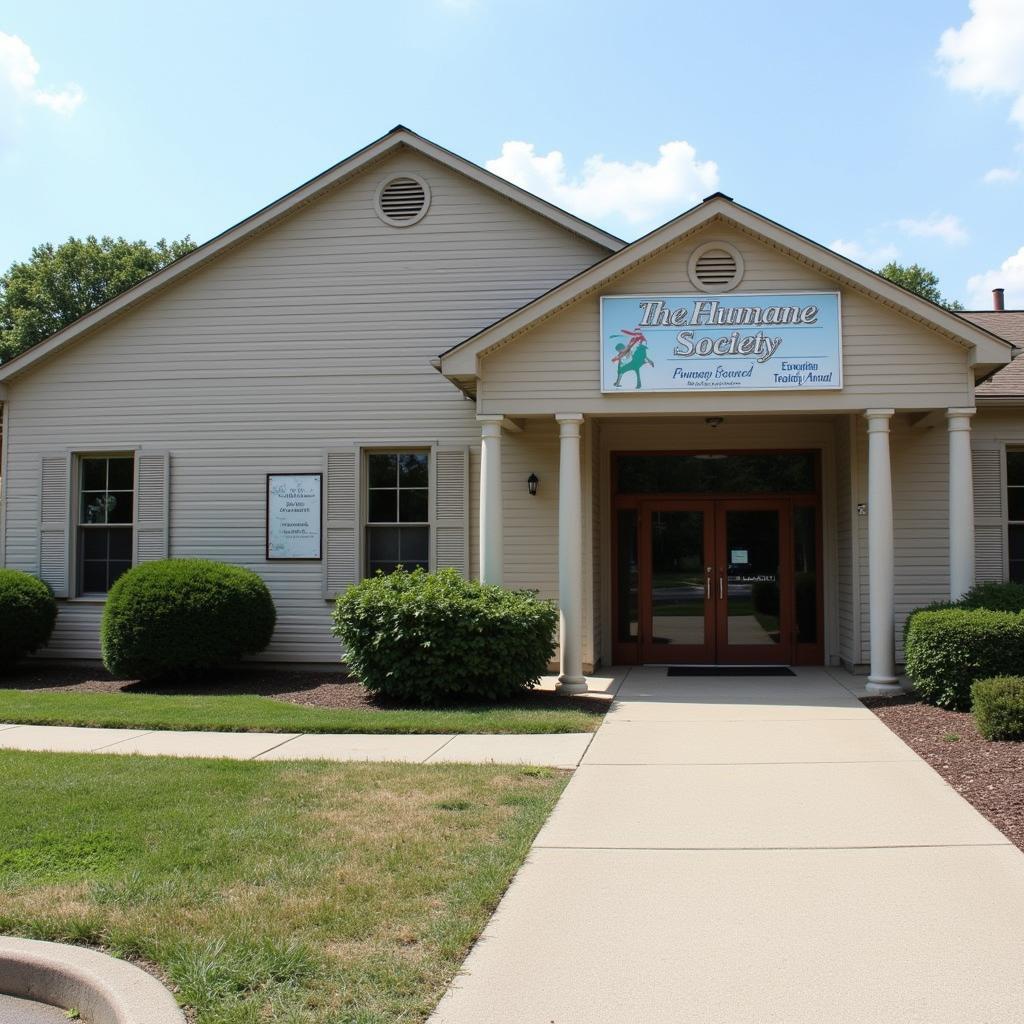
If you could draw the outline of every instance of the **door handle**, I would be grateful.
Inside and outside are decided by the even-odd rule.
[[[722,600],[724,596],[723,591],[723,576],[720,572],[718,579],[718,587],[719,593],[718,595],[720,600]]]
[[[705,594],[706,600],[711,600],[711,583],[712,567],[708,566],[706,569]]]

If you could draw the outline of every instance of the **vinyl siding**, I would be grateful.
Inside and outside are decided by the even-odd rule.
[[[403,150],[348,182],[28,372],[10,386],[5,564],[37,572],[39,459],[42,452],[147,449],[170,452],[170,551],[173,557],[202,556],[249,566],[265,576],[278,606],[278,627],[266,658],[285,662],[337,660],[338,647],[328,633],[329,607],[321,597],[321,563],[268,563],[264,558],[266,472],[320,472],[324,449],[352,445],[480,444],[476,408],[429,365],[439,353],[601,258],[604,250],[418,153]],[[372,203],[379,183],[389,175],[419,173],[431,186],[432,206],[416,226],[397,230],[378,219]],[[65,602],[48,656],[96,657],[101,603]],[[522,585],[533,585],[533,565],[544,565],[547,549],[521,537],[527,520],[509,496],[509,562],[522,558]],[[471,458],[471,524],[476,522],[479,450]],[[476,570],[478,536],[475,525],[470,539],[471,567]]]
[[[851,457],[853,446],[852,431],[854,427],[850,417],[842,417],[837,421],[835,458],[836,476],[836,538],[837,564],[837,615],[838,655],[844,664],[853,665],[860,661],[859,596],[859,581],[854,570],[856,560],[855,545],[856,515],[853,492],[855,467]]]
[[[479,390],[481,411],[512,414],[566,411],[649,414],[682,411],[712,414],[723,411],[832,411],[878,407],[928,408],[973,404],[964,348],[874,299],[839,284],[800,261],[736,229],[712,225],[683,238],[651,260],[603,286],[603,294],[669,294],[694,291],[687,275],[688,259],[695,246],[712,239],[729,241],[742,253],[746,273],[735,294],[748,291],[841,290],[844,382],[843,391],[784,391],[773,393],[601,394],[599,371],[599,295],[590,294],[482,358]]]

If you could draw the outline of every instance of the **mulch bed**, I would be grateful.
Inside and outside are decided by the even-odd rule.
[[[357,709],[373,712],[399,709],[405,706],[374,698],[359,682],[340,670],[304,671],[254,666],[220,674],[214,679],[198,681],[147,683],[129,679],[115,679],[99,667],[29,664],[16,667],[0,679],[0,687],[21,690],[45,690],[50,692],[137,693],[173,695],[259,695],[295,704],[326,709]],[[514,705],[536,708],[581,710],[601,714],[608,709],[605,702],[535,691],[524,694]]]
[[[1024,850],[1024,743],[986,741],[981,737],[970,713],[944,710],[920,702],[913,697],[895,698],[871,697],[862,700],[885,724],[924,759],[954,788],[1018,847]]]

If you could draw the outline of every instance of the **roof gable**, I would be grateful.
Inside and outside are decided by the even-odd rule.
[[[584,297],[597,294],[609,284],[644,263],[655,258],[684,238],[717,221],[731,224],[788,255],[935,330],[970,351],[970,362],[980,368],[1001,366],[1009,360],[1011,347],[1005,340],[920,297],[852,261],[736,203],[722,193],[714,193],[697,206],[618,251],[441,355],[440,371],[463,385],[478,374],[479,359]]]
[[[613,252],[625,245],[623,241],[399,125],[385,135],[189,253],[148,277],[0,367],[0,383],[15,377],[33,365],[58,353],[66,346],[148,299],[254,235],[269,228],[298,209],[311,203],[324,194],[403,147],[416,151],[517,203],[562,228]]]

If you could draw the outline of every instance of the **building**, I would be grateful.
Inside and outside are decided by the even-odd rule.
[[[1015,341],[1024,344],[1024,314],[1002,310],[956,316],[718,193],[632,244],[623,242],[400,127],[0,368],[3,433],[0,562],[46,579],[60,599],[60,615],[46,658],[96,658],[104,593],[132,562],[195,555],[247,565],[266,578],[279,609],[279,626],[265,658],[288,663],[335,662],[339,652],[328,630],[331,598],[362,575],[397,564],[443,567],[559,599],[562,685],[578,691],[594,665],[627,662],[843,664],[885,692],[896,678],[902,619],[914,606],[964,592],[975,580],[1024,576],[1024,364],[1011,363]]]

